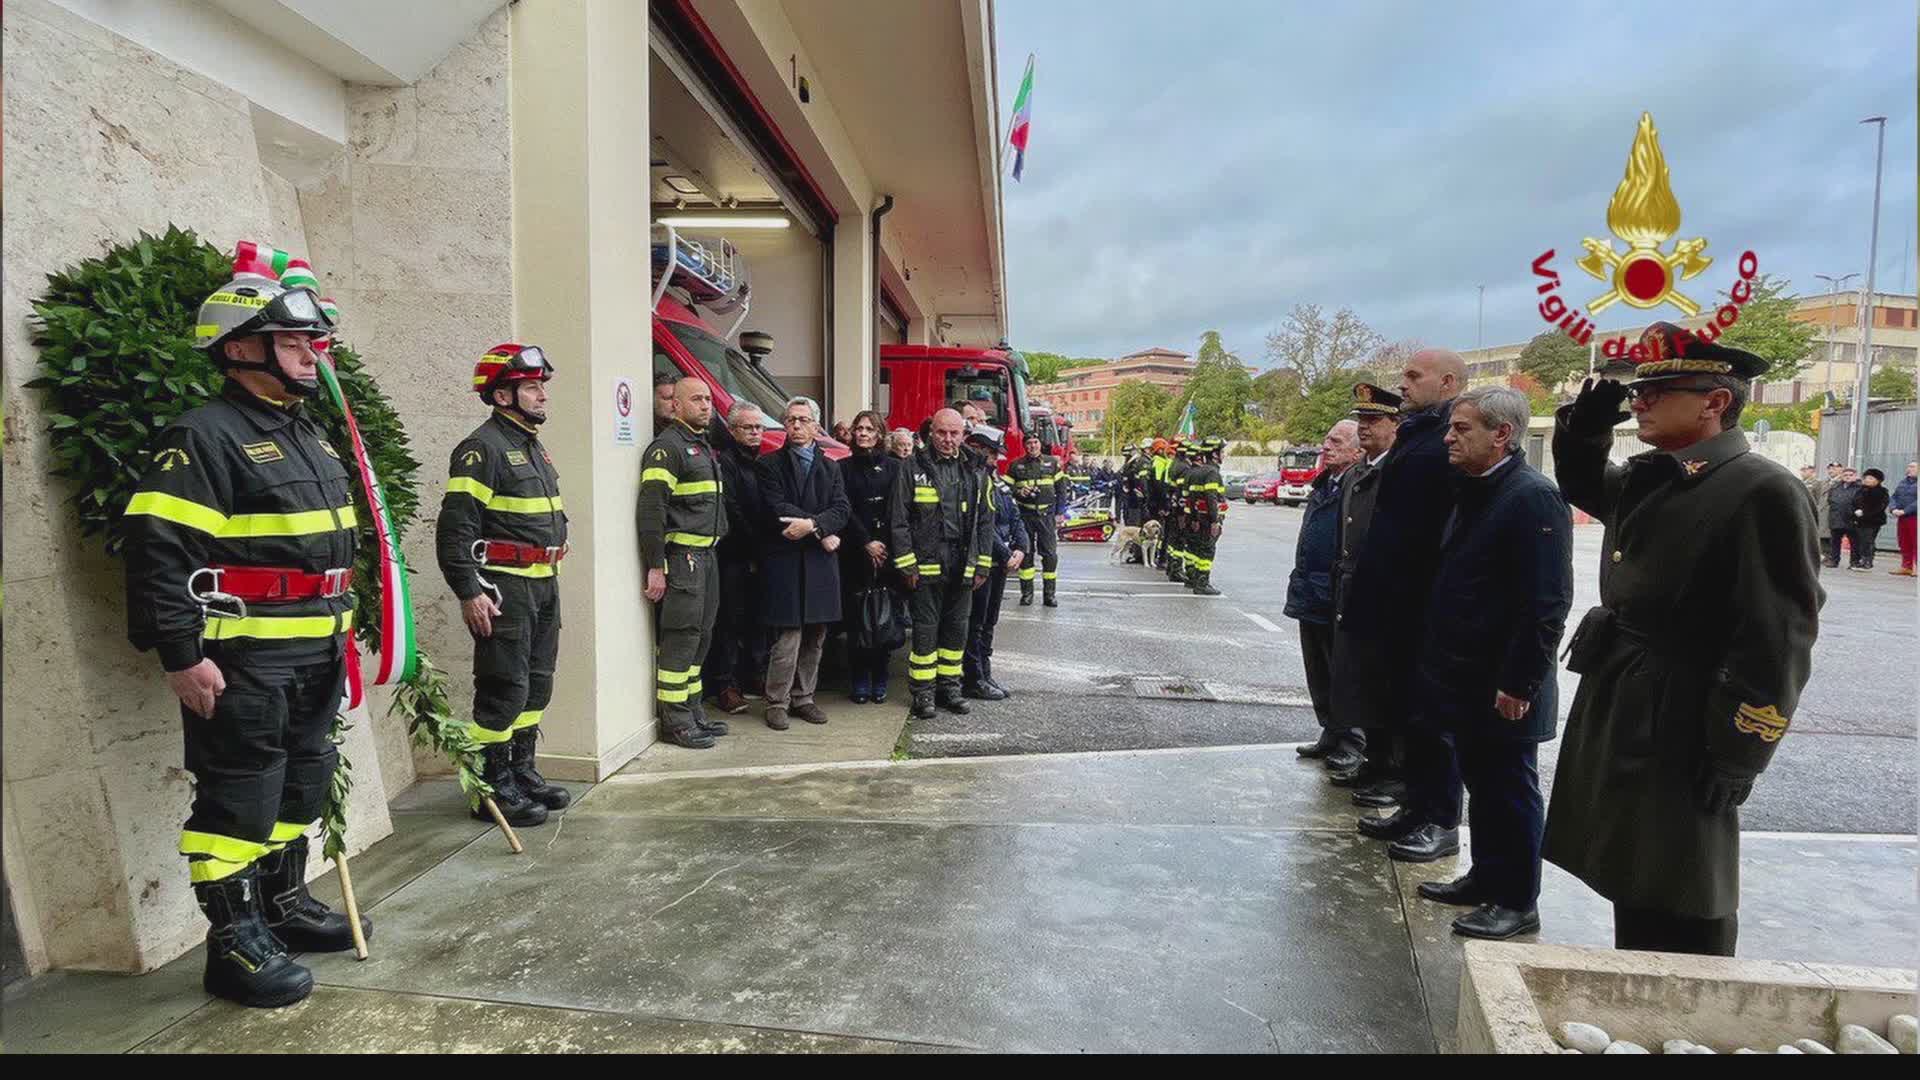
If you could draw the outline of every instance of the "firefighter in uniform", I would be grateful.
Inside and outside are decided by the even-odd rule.
[[[257,1008],[290,1005],[311,993],[312,975],[287,953],[350,949],[351,925],[306,891],[307,828],[324,814],[338,755],[328,733],[344,698],[345,638],[352,625],[351,579],[357,522],[347,469],[302,403],[319,389],[314,346],[331,328],[311,289],[286,287],[271,278],[242,273],[208,298],[198,311],[195,346],[208,351],[227,379],[220,397],[179,417],[160,433],[124,518],[130,640],[140,651],[154,650],[182,707],[186,768],[195,775],[193,806],[179,839],[197,901],[210,924],[203,984],[208,993]]]
[[[723,721],[710,721],[705,717],[700,666],[710,645],[719,603],[719,575],[715,546],[727,532],[722,467],[709,446],[706,430],[712,416],[712,393],[700,379],[684,378],[675,386],[674,421],[649,444],[643,456],[637,519],[648,600],[658,604],[656,696],[665,740],[692,749],[712,748],[715,736],[727,732]]]
[[[448,487],[437,522],[437,557],[442,574],[457,597],[474,642],[474,706],[470,734],[483,751],[485,778],[504,817],[515,826],[537,826],[571,801],[566,789],[547,783],[534,766],[538,727],[551,696],[558,649],[559,614],[557,567],[567,547],[567,527],[556,470],[536,431],[547,418],[545,385],[555,370],[539,347],[501,343],[475,363],[473,388],[493,414],[450,453]],[[489,820],[483,809],[473,807],[474,817]]]
[[[895,487],[890,515],[895,566],[913,593],[909,670],[914,718],[933,718],[935,706],[957,714],[969,713],[961,687],[971,608],[971,591],[982,586],[991,572],[993,519],[983,508],[984,470],[962,452],[963,420],[958,412],[945,408],[931,417],[928,442],[905,463]]]
[[[1168,562],[1167,573],[1169,580],[1184,583],[1188,575],[1189,515],[1187,510],[1186,479],[1191,470],[1189,436],[1176,436],[1172,442],[1172,455],[1166,476],[1166,482],[1169,516],[1167,531]]]
[[[1210,585],[1214,556],[1227,511],[1228,499],[1220,468],[1225,440],[1217,435],[1190,443],[1195,448],[1194,463],[1185,480],[1189,511],[1188,588],[1197,595],[1220,595],[1220,590]]]
[[[1033,560],[1019,570],[1021,606],[1031,606],[1034,598],[1035,574],[1043,574],[1045,607],[1057,607],[1056,591],[1058,574],[1058,515],[1065,509],[1069,481],[1067,472],[1059,466],[1055,458],[1043,452],[1039,439],[1028,439],[1022,457],[1009,466],[1007,475],[1014,488],[1016,502],[1032,547]]]
[[[1153,455],[1148,480],[1149,516],[1161,526],[1161,541],[1156,547],[1154,568],[1164,570],[1172,561],[1170,557],[1171,527],[1170,491],[1168,473],[1172,463],[1171,443],[1163,438],[1156,438],[1151,446]]]

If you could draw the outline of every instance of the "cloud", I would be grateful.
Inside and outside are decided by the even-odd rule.
[[[1263,337],[1296,302],[1352,307],[1385,336],[1472,348],[1476,333],[1476,285],[1487,285],[1486,342],[1523,341],[1538,331],[1528,263],[1553,246],[1565,273],[1582,236],[1605,236],[1605,205],[1621,175],[1641,109],[1653,112],[1683,211],[1683,236],[1705,235],[1719,261],[1703,280],[1718,292],[1741,249],[1756,249],[1768,271],[1816,289],[1812,274],[1864,269],[1873,175],[1873,130],[1856,123],[1871,112],[1889,115],[1881,224],[1880,289],[1911,288],[1916,178],[1912,12],[1868,3],[1823,6],[1819,18],[1794,5],[1611,6],[1228,3],[1188,0],[1176,14],[1143,5],[1053,0],[996,5],[1006,101],[1030,51],[1037,54],[1033,141],[1023,183],[1006,185],[1006,227],[1013,340],[1024,346],[1079,355],[1117,355],[1155,343],[1188,349],[1210,328],[1249,361],[1261,357]]]

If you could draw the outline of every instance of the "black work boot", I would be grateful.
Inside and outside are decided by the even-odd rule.
[[[252,866],[218,881],[193,884],[196,900],[211,925],[206,940],[207,955],[203,986],[207,993],[253,1008],[278,1008],[304,1000],[313,989],[311,972],[291,959],[283,945],[268,928],[261,908],[257,867]]]
[[[961,690],[964,698],[992,701],[1003,700],[1007,695],[996,687],[986,681],[978,664],[969,664],[964,674]]]
[[[310,841],[303,835],[282,848],[259,859],[259,887],[266,924],[276,938],[293,952],[326,952],[343,951],[353,947],[351,927],[346,915],[332,910],[309,893],[305,880]],[[371,938],[371,922],[363,916],[360,924],[364,935]]]
[[[934,718],[936,714],[934,700],[934,691],[932,687],[924,684],[918,684],[913,688],[912,693],[911,718],[924,720]]]
[[[571,802],[571,794],[562,787],[548,783],[536,769],[536,747],[539,728],[527,728],[516,732],[512,742],[511,766],[516,779],[521,787],[531,799],[543,805],[550,811],[564,810]]]
[[[1005,686],[999,683],[992,673],[990,656],[981,658],[980,665],[981,680],[996,690],[1004,697],[1010,697],[1011,693]]]
[[[1028,578],[1022,578],[1020,582],[1020,606],[1031,606],[1034,599],[1034,582]]]
[[[483,749],[483,778],[493,789],[493,800],[508,824],[517,827],[534,827],[545,823],[548,815],[547,807],[535,800],[521,787],[511,763],[512,746],[508,741],[486,745]],[[475,818],[489,822],[493,820],[483,804],[470,811]]]
[[[1059,607],[1056,595],[1057,579],[1049,579],[1044,581],[1044,590],[1043,603],[1045,607],[1055,608]]]
[[[1193,573],[1189,578],[1189,590],[1196,595],[1213,596],[1223,595],[1220,590],[1212,586],[1210,581],[1211,575],[1210,571],[1201,570]]]
[[[689,724],[684,727],[675,727],[662,724],[662,739],[669,744],[692,749],[707,749],[715,746],[715,736],[693,724]]]
[[[955,682],[939,682],[935,689],[935,702],[939,709],[959,715],[965,715],[971,712],[962,695],[960,686]]]

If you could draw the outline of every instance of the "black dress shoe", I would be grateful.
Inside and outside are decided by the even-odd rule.
[[[1504,940],[1526,933],[1537,932],[1541,925],[1537,910],[1521,911],[1486,902],[1472,911],[1455,919],[1452,924],[1454,933],[1467,937],[1488,940]]]
[[[1360,768],[1365,762],[1364,755],[1350,747],[1341,746],[1327,755],[1324,764],[1330,772],[1346,772]]]
[[[1351,799],[1354,805],[1373,808],[1381,808],[1398,805],[1405,800],[1407,792],[1404,782],[1396,780],[1384,780],[1375,783],[1356,788]]]
[[[1422,882],[1417,887],[1417,894],[1424,899],[1444,904],[1466,906],[1476,906],[1488,902],[1481,889],[1470,872],[1452,881],[1444,882]]]
[[[1349,769],[1329,771],[1328,779],[1335,787],[1362,787],[1380,780],[1379,774],[1369,769],[1364,759],[1361,764]]]
[[[1340,740],[1331,729],[1323,729],[1317,740],[1311,743],[1304,743],[1296,746],[1296,754],[1302,758],[1313,759],[1324,758],[1340,745]]]
[[[1424,824],[1388,847],[1388,856],[1395,861],[1415,863],[1431,862],[1459,852],[1459,837],[1457,828],[1445,828],[1432,824]]]
[[[1357,827],[1361,834],[1372,839],[1388,841],[1399,841],[1424,826],[1421,818],[1406,808],[1402,808],[1385,818],[1363,817],[1358,820]]]

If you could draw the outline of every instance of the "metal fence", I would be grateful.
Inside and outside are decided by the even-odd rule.
[[[1882,471],[1889,486],[1896,486],[1904,476],[1907,463],[1920,459],[1920,408],[1908,404],[1875,406],[1869,409],[1863,434],[1860,469],[1877,468]],[[1848,463],[1852,417],[1851,410],[1823,410],[1818,441],[1817,461],[1823,466],[1828,462]],[[1882,529],[1875,546],[1877,550],[1897,550],[1896,529],[1889,527]]]

